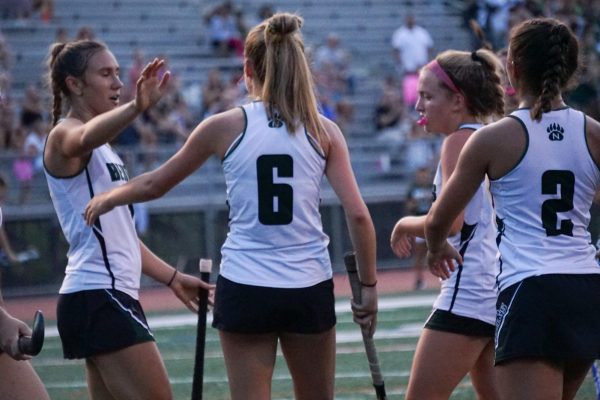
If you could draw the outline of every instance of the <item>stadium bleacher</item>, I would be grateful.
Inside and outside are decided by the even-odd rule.
[[[350,98],[354,108],[354,121],[346,132],[354,169],[364,196],[370,206],[402,202],[408,185],[403,158],[403,147],[373,140],[375,133],[372,115],[382,79],[393,67],[390,37],[409,11],[433,35],[436,49],[456,48],[463,49],[469,45],[467,34],[461,26],[460,11],[448,1],[434,0],[413,1],[407,0],[346,0],[342,3],[337,0],[282,0],[275,4],[275,10],[297,12],[305,18],[304,37],[308,46],[318,46],[331,31],[338,34],[344,47],[352,54],[352,69],[357,79],[356,89]],[[90,27],[98,39],[107,43],[125,70],[129,67],[133,50],[140,48],[149,57],[162,54],[168,57],[170,67],[179,75],[183,86],[203,84],[208,70],[217,66],[226,72],[240,67],[240,59],[214,56],[207,38],[207,29],[202,18],[203,12],[218,1],[182,0],[63,0],[55,2],[54,18],[46,23],[35,17],[27,22],[2,20],[1,30],[16,57],[12,75],[12,97],[18,101],[29,83],[44,81],[45,57],[59,27],[65,27],[71,37],[84,25]],[[207,207],[224,209],[224,184],[218,160],[210,162],[161,199],[149,203],[149,211],[154,214],[201,210]],[[20,205],[10,202],[4,207],[7,220],[27,220],[54,217],[44,178],[39,174],[34,181],[31,200],[28,204]],[[252,23],[263,0],[240,0],[233,3],[243,11],[247,22]],[[324,182],[323,205],[336,207],[337,202],[330,188]],[[0,167],[8,172],[14,154],[0,154]],[[164,160],[176,150],[176,146],[161,146],[158,161]],[[381,157],[388,159],[387,168],[381,168]]]

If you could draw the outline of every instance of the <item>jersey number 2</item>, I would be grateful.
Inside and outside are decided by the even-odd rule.
[[[293,177],[293,160],[291,156],[283,154],[284,155],[262,155],[257,160],[258,198],[258,217],[260,222],[265,225],[283,225],[291,223],[293,218],[293,189],[291,185],[283,183],[274,183],[274,170],[278,171],[276,176],[289,178]]]
[[[573,172],[565,170],[548,170],[543,173],[542,178],[542,194],[547,195],[556,195],[558,187],[560,186],[560,198],[543,201],[541,213],[543,226],[546,231],[547,236],[556,236],[561,235],[573,236],[573,222],[569,219],[560,220],[560,228],[557,227],[558,217],[558,212],[566,212],[572,210],[573,206],[575,179]]]

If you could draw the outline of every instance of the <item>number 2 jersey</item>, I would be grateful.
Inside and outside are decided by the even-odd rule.
[[[235,282],[249,285],[286,288],[300,288],[314,285],[332,277],[331,265],[327,248],[330,238],[323,232],[319,209],[321,181],[324,175],[326,161],[318,142],[301,126],[296,133],[290,134],[284,124],[276,119],[269,120],[263,102],[253,102],[242,106],[246,119],[246,127],[229,148],[222,161],[225,176],[229,214],[229,232],[222,248],[221,275]]]
[[[515,167],[501,178],[491,181],[490,189],[494,199],[498,229],[497,241],[501,255],[500,260],[499,286],[501,290],[528,277],[549,274],[579,274],[600,273],[600,269],[595,260],[595,250],[591,243],[591,236],[587,229],[590,219],[590,208],[600,180],[600,170],[590,155],[585,135],[586,126],[584,113],[570,108],[561,108],[544,114],[540,122],[531,120],[529,108],[516,110],[509,116],[520,122],[525,132],[527,140],[526,148],[522,157]]]

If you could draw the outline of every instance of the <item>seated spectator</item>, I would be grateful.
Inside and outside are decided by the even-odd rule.
[[[133,99],[136,89],[137,80],[146,64],[143,50],[139,49],[135,49],[132,55],[132,62],[127,70],[126,79],[124,90],[124,99],[123,103]]]
[[[221,106],[221,97],[225,89],[225,85],[221,78],[221,72],[217,67],[208,72],[206,81],[202,87],[202,107],[203,119],[218,112]]]
[[[401,84],[395,76],[396,75],[388,75],[385,79],[383,85],[374,113],[374,121],[376,130],[379,132],[385,129],[396,128],[401,123],[405,113],[405,109],[403,103],[402,93],[400,89]]]
[[[13,54],[9,45],[5,37],[0,33],[0,73],[4,71],[10,71],[14,63],[14,59]]]
[[[21,125],[28,127],[38,120],[43,120],[46,107],[44,104],[42,95],[37,85],[31,84],[27,86],[21,105],[21,110],[20,119]]]
[[[233,54],[242,57],[243,55],[243,38],[238,25],[239,20],[234,11],[232,3],[229,0],[213,8],[205,17],[209,30],[210,42],[217,55],[222,56],[228,56]]]
[[[27,158],[31,160],[33,168],[33,174],[43,171],[43,151],[47,134],[49,130],[47,124],[40,115],[30,120],[23,127],[27,132],[23,148],[23,152]]]
[[[28,20],[33,12],[33,4],[31,0],[2,0],[0,3],[0,17],[3,19]]]
[[[354,87],[354,78],[351,72],[351,56],[349,52],[340,46],[340,40],[338,35],[334,33],[329,33],[327,37],[324,45],[318,47],[314,53],[315,68],[318,70],[329,69],[334,73],[332,77],[336,82],[337,90],[346,93],[352,94]]]
[[[90,26],[85,25],[81,27],[80,27],[76,35],[75,40],[92,40],[95,38],[95,34],[93,30]]]
[[[64,26],[60,26],[56,28],[55,37],[55,42],[58,43],[66,43],[70,40],[68,34],[67,30]]]

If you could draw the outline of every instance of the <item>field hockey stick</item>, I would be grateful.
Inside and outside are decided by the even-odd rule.
[[[35,314],[34,319],[31,336],[21,336],[18,341],[19,353],[35,356],[40,353],[44,342],[45,332],[45,326],[43,314],[39,309]]]
[[[387,400],[384,382],[373,337],[369,337],[366,329],[361,328],[362,337],[371,374],[373,384],[376,394],[378,400]],[[358,275],[355,255],[352,251],[344,255],[344,262],[351,288],[353,298],[355,303],[361,304],[361,283]]]
[[[206,324],[208,304],[208,290],[204,289],[200,289],[198,295],[199,299],[198,304],[198,316],[196,342],[196,349],[191,400],[202,400],[203,392],[204,359],[205,355]],[[212,267],[212,260],[208,259],[200,259],[199,264],[200,276],[203,281],[208,283],[210,279],[210,274]]]

